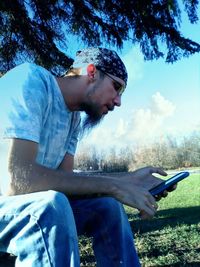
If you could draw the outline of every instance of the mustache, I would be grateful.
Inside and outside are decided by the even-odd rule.
[[[113,111],[115,107],[114,106],[114,105],[110,106],[107,106],[107,107],[109,111]]]

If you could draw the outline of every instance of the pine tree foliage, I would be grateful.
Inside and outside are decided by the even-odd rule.
[[[114,0],[74,0],[70,1],[64,0],[0,0],[0,71],[3,72],[9,69],[18,63],[25,60],[33,61],[57,73],[70,66],[72,60],[67,54],[67,49],[71,35],[78,36],[83,42],[89,46],[101,45],[105,44],[122,48],[125,41],[132,41],[133,45],[139,44],[145,59],[150,60],[157,59],[161,57],[165,58],[166,62],[174,62],[184,57],[200,51],[200,45],[194,41],[183,36],[181,32],[182,15],[185,11],[191,24],[198,23],[198,0],[184,0],[180,1],[174,0],[126,0],[122,1]]]

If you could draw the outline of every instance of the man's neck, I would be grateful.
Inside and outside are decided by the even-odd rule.
[[[82,103],[84,98],[86,86],[87,86],[87,82],[84,75],[76,78],[71,76],[66,76],[61,78],[56,78],[57,82],[63,96],[65,102],[68,108],[72,111],[76,111],[80,110],[81,103]]]

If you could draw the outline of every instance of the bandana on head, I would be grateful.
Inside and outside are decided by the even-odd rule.
[[[121,79],[125,82],[125,86],[127,83],[128,76],[126,68],[124,64],[120,58],[115,51],[104,48],[88,48],[77,52],[76,57],[72,66],[72,67],[77,68],[85,66],[89,64],[93,64],[95,65],[97,69],[101,70],[106,73],[108,73],[117,77]]]

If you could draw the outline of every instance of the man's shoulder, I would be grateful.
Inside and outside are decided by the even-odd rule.
[[[38,70],[42,72],[49,73],[50,75],[50,71],[45,68],[44,67],[39,65],[35,63],[29,62],[25,62],[21,64],[15,67],[18,68],[19,68],[31,70]]]
[[[44,75],[52,75],[48,70],[43,67],[38,65],[34,63],[26,62],[23,63],[18,65],[8,71],[3,75],[1,79],[4,78],[2,79],[9,77],[9,78],[13,76],[15,77],[18,76],[23,76],[23,77],[27,75],[33,74]]]
[[[16,69],[17,69],[30,73],[36,73],[46,75],[51,75],[51,74],[48,70],[41,66],[34,63],[26,62],[21,64],[17,66],[16,65]]]
[[[32,92],[36,90],[42,90],[48,86],[54,86],[54,76],[46,69],[40,66],[33,63],[25,62],[15,67],[7,72],[0,80],[0,87],[7,91],[11,91],[10,92],[12,95],[14,91],[19,92],[20,90],[27,91],[27,92],[31,90]]]

